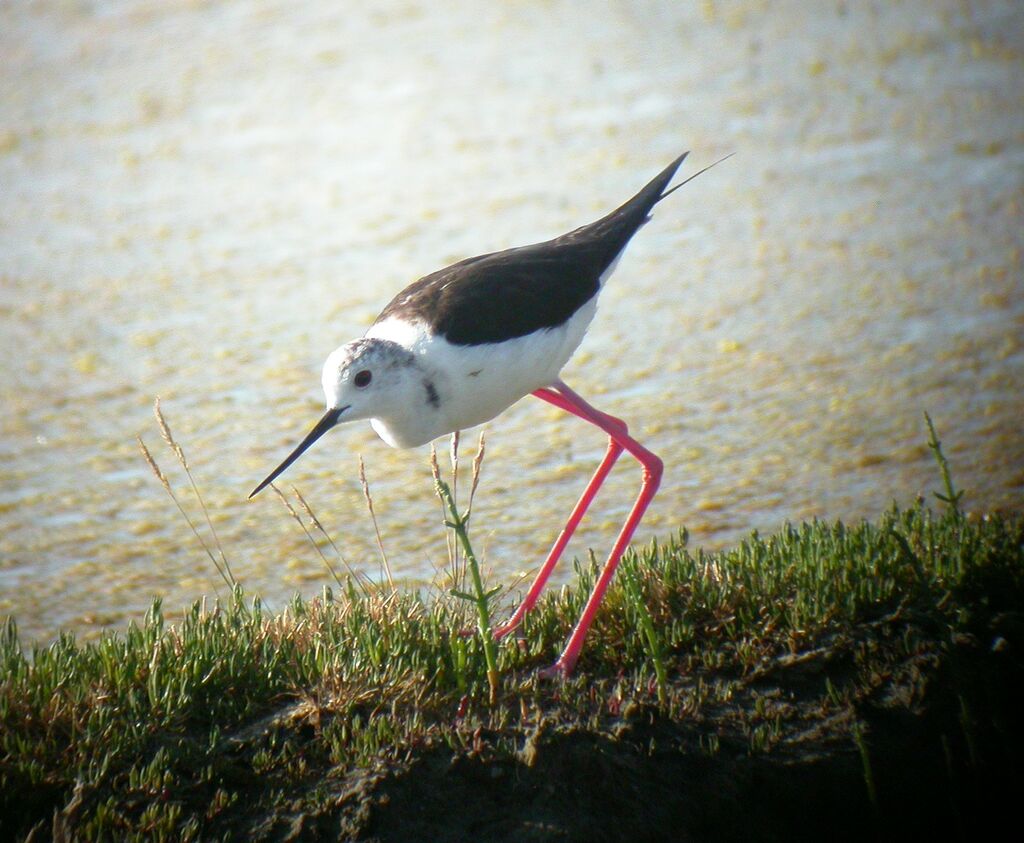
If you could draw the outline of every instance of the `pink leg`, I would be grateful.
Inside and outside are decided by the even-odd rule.
[[[604,458],[573,509],[565,526],[557,538],[545,561],[538,572],[525,597],[508,621],[494,630],[495,639],[500,639],[516,628],[521,622],[526,613],[532,609],[564,550],[600,487],[623,450],[623,446],[609,436],[609,444]],[[533,392],[535,396],[571,413],[575,412],[571,403],[557,392],[544,388]],[[622,434],[626,434],[628,430],[624,422],[609,415],[601,414],[604,419]]]
[[[544,673],[565,676],[571,673],[581,652],[585,637],[622,555],[645,511],[657,491],[663,471],[663,461],[629,436],[622,422],[597,410],[562,382],[558,380],[553,389],[538,390],[535,395],[595,425],[607,433],[611,441],[609,451],[580,501],[570,518],[565,530],[573,529],[614,462],[609,456],[616,447],[616,458],[623,448],[636,458],[642,467],[642,479],[640,493],[618,536],[583,612],[562,654],[553,666]],[[537,578],[546,580],[554,564],[546,562]]]

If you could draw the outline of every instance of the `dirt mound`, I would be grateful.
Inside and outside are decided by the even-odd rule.
[[[436,744],[414,751],[404,763],[347,777],[323,813],[267,817],[245,832],[267,840],[345,839],[371,841],[657,841],[945,839],[978,839],[1008,816],[1020,785],[1021,729],[1013,689],[1024,686],[1022,617],[1003,615],[986,624],[980,635],[960,633],[944,638],[899,616],[866,626],[797,655],[777,659],[741,682],[732,698],[687,717],[667,717],[656,706],[633,704],[596,726],[575,721],[554,707],[540,722],[516,726],[513,734],[476,729],[467,750]],[[749,727],[755,710],[778,714],[779,732],[765,751],[752,752]]]

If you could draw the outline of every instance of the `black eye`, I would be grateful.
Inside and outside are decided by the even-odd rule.
[[[368,370],[360,370],[354,377],[354,383],[356,387],[363,388],[369,385],[372,379],[372,373]]]

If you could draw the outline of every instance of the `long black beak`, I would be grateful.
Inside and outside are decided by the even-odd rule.
[[[250,493],[249,498],[253,497],[280,475],[304,452],[325,433],[338,424],[341,415],[349,408],[347,404],[344,408],[329,409],[303,440],[281,464]]]

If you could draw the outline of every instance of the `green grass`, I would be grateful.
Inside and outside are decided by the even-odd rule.
[[[819,522],[787,527],[773,536],[752,536],[731,551],[690,551],[685,533],[629,555],[591,633],[574,678],[562,685],[540,681],[535,670],[552,662],[584,604],[596,572],[579,564],[577,582],[548,597],[526,620],[523,639],[504,641],[497,651],[503,696],[491,706],[485,655],[480,639],[459,634],[472,620],[465,601],[408,594],[364,593],[353,587],[271,615],[239,589],[228,603],[205,610],[198,604],[171,626],[156,603],[142,624],[82,645],[69,635],[25,653],[12,620],[0,639],[0,802],[5,838],[60,821],[82,839],[205,839],[228,833],[235,811],[297,798],[312,805],[325,798],[322,784],[355,769],[397,761],[424,745],[466,746],[469,724],[501,733],[533,712],[595,725],[627,704],[654,704],[668,718],[696,717],[733,697],[749,678],[781,658],[804,652],[828,635],[912,608],[949,631],[968,628],[979,605],[1020,607],[1024,588],[1024,531],[1020,522],[991,517],[968,520],[954,505],[938,515],[921,504],[857,526]],[[769,701],[759,700],[742,726],[751,754],[770,752],[785,729]],[[824,705],[841,705],[844,689],[821,688]],[[708,734],[706,745],[717,752],[718,736]],[[858,733],[858,746],[865,759],[869,751]]]
[[[597,565],[576,563],[575,584],[547,595],[523,623],[522,636],[495,645],[489,631],[494,590],[483,585],[466,530],[484,451],[480,440],[465,514],[454,505],[458,440],[453,441],[451,488],[434,472],[449,526],[457,533],[473,578],[473,595],[462,590],[466,567],[452,557],[452,588],[434,595],[403,593],[333,574],[338,589],[274,615],[237,586],[215,534],[207,544],[190,518],[188,524],[233,591],[229,601],[209,607],[198,603],[170,624],[157,601],[141,624],[82,645],[69,635],[26,652],[11,619],[0,633],[0,839],[167,840],[249,839],[256,832],[272,837],[274,817],[346,817],[323,834],[335,837],[368,824],[370,793],[378,779],[439,747],[456,756],[512,760],[532,769],[544,729],[611,737],[626,735],[640,719],[669,726],[648,736],[642,757],[656,759],[659,739],[687,757],[789,758],[799,746],[855,757],[866,814],[881,824],[889,805],[906,801],[891,773],[900,763],[878,711],[919,709],[943,670],[948,687],[930,713],[938,764],[925,763],[924,774],[942,767],[945,801],[960,818],[970,803],[954,795],[1021,739],[1001,678],[1021,641],[1014,636],[1024,603],[1024,520],[966,516],[930,419],[925,417],[944,488],[939,514],[924,505],[887,511],[875,524],[807,523],[764,537],[755,534],[729,551],[690,550],[686,532],[628,553],[596,619],[574,676],[564,683],[541,680],[537,670],[552,663],[583,608],[597,575]],[[992,637],[992,653],[1011,654],[1009,663],[963,657],[973,636]],[[185,459],[157,407],[157,423],[199,497]],[[443,817],[470,811],[460,793]],[[173,498],[169,483],[143,445],[148,463]],[[295,495],[314,528],[323,531],[305,500]],[[598,772],[604,748],[582,764]],[[482,635],[465,636],[475,616]]]

